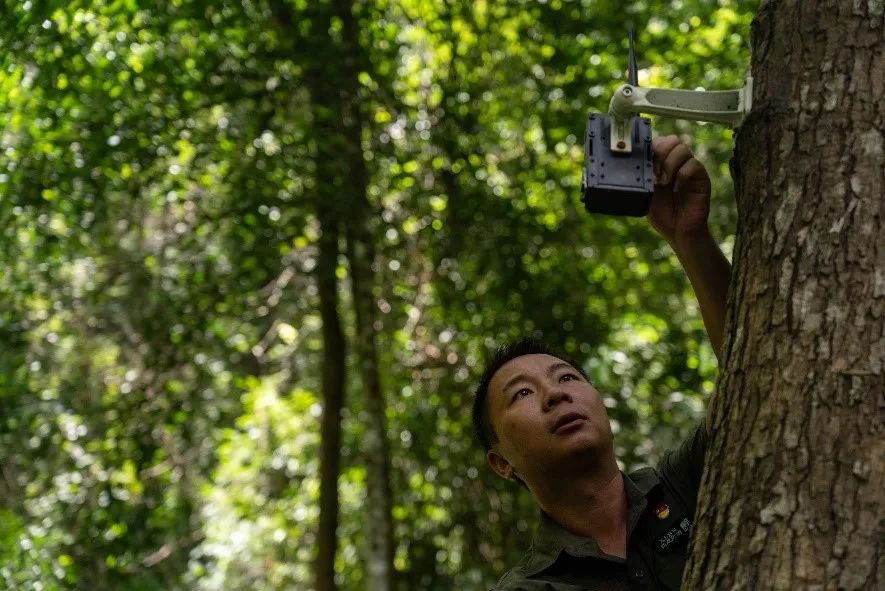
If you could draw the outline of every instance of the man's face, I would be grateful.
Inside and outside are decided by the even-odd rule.
[[[596,453],[612,454],[612,435],[606,409],[597,390],[573,366],[553,356],[541,354],[519,356],[508,362],[495,373],[490,383],[488,397],[489,417],[498,439],[489,455],[490,465],[502,476],[508,477],[507,465],[527,482],[536,477],[544,477],[547,470],[554,469],[563,460],[579,454]]]

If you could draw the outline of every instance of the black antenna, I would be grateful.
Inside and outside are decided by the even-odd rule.
[[[636,60],[634,46],[634,32],[631,28],[628,33],[629,39],[629,52],[628,75],[628,83],[633,86],[638,86],[638,77]]]

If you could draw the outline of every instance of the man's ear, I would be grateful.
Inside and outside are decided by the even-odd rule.
[[[490,449],[487,453],[487,460],[492,469],[500,476],[505,479],[510,479],[514,472],[513,466],[499,453],[493,449]]]

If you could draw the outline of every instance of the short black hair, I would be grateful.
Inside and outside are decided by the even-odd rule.
[[[473,405],[473,422],[476,438],[486,451],[490,450],[492,446],[498,440],[491,423],[487,401],[490,383],[493,377],[502,366],[515,358],[532,354],[546,354],[562,360],[570,364],[587,380],[587,377],[582,368],[568,357],[555,350],[545,343],[535,338],[530,337],[502,345],[494,352],[488,361],[476,389]]]

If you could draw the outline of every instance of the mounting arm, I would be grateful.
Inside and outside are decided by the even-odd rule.
[[[630,136],[632,117],[640,113],[653,114],[674,118],[721,123],[738,127],[752,107],[752,76],[748,74],[745,87],[736,90],[716,91],[699,91],[664,89],[649,87],[639,87],[635,83],[622,85],[614,94],[610,102],[609,111],[612,122],[610,138],[610,147],[613,152],[630,153],[632,142]]]

